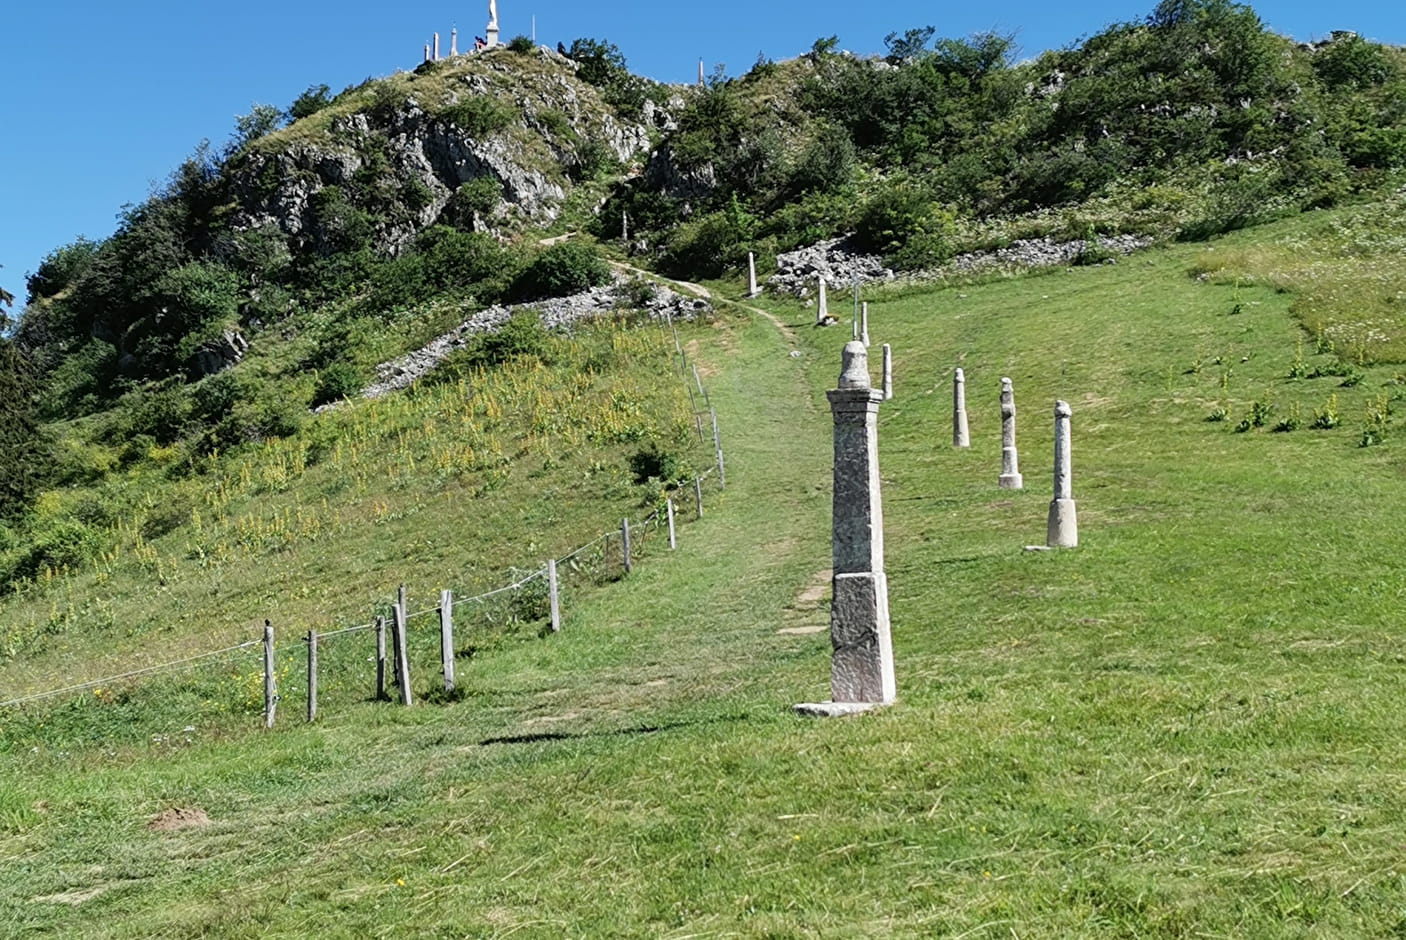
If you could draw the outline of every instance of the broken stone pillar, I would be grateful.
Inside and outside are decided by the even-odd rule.
[[[882,344],[882,353],[883,382],[882,387],[884,401],[891,400],[893,396],[892,355],[890,344]]]
[[[866,301],[861,304],[860,328],[859,326],[860,333],[859,338],[867,348],[870,344],[870,340],[868,320],[868,306]]]
[[[1078,541],[1076,506],[1072,494],[1072,467],[1070,426],[1071,408],[1064,400],[1056,401],[1055,412],[1054,491],[1047,522],[1047,547],[1077,547]]]
[[[429,44],[425,44],[424,49],[424,62],[428,62],[431,61],[431,50]]]
[[[752,298],[758,296],[760,292],[758,288],[756,273],[755,256],[753,252],[749,252],[748,257],[748,268],[749,276],[747,297]]]
[[[843,367],[837,388],[828,392],[834,423],[833,510],[832,514],[833,594],[831,613],[832,670],[830,702],[795,706],[802,714],[843,715],[894,702],[896,694],[883,548],[883,529],[877,449],[877,415],[883,392],[871,388],[865,347],[853,340],[843,349]]]
[[[1002,421],[1002,467],[997,486],[1002,489],[1023,489],[1023,479],[1018,469],[1018,458],[1015,437],[1015,409],[1011,379],[1003,376],[1000,397],[1000,406]]]
[[[970,446],[967,414],[965,400],[965,379],[963,369],[959,367],[955,370],[953,384],[953,432],[952,439],[953,447],[960,448],[966,448]]]
[[[827,288],[824,276],[820,276],[818,284],[817,319],[817,323],[823,323],[829,316],[827,296]]]

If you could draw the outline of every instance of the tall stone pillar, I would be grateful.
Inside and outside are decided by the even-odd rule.
[[[1047,522],[1047,547],[1077,547],[1078,541],[1076,506],[1072,494],[1072,468],[1070,423],[1071,408],[1064,400],[1056,401],[1055,412],[1055,437],[1053,487],[1054,491]]]
[[[433,34],[432,46],[433,48],[433,61],[440,61],[440,37],[438,31]]]
[[[954,371],[953,388],[953,426],[952,443],[954,448],[966,448],[970,446],[968,422],[965,398],[965,379],[963,369],[959,367]]]
[[[753,298],[759,295],[756,272],[755,257],[754,252],[749,252],[748,257],[748,270],[749,274],[748,285],[748,297]]]
[[[852,340],[843,350],[843,367],[837,388],[828,392],[834,423],[833,510],[832,518],[833,590],[830,632],[832,647],[831,702],[795,707],[804,714],[843,715],[894,702],[896,694],[883,547],[883,528],[877,448],[877,415],[883,392],[871,387],[865,346]]]
[[[452,27],[451,32],[450,50],[449,53],[451,57],[455,57],[458,55],[457,46],[457,27]]]
[[[860,304],[860,340],[867,348],[870,344],[870,340],[868,316],[868,305],[866,301]]]
[[[1023,479],[1018,468],[1018,457],[1015,436],[1015,419],[1016,413],[1011,379],[1003,376],[1000,397],[1000,406],[1002,421],[1002,456],[1001,473],[998,480],[998,487],[1002,489],[1023,489]]]
[[[817,320],[817,324],[823,324],[829,315],[827,293],[827,287],[825,279],[822,275],[818,281]]]

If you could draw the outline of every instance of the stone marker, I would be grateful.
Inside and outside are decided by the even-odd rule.
[[[1072,494],[1072,467],[1070,426],[1071,408],[1064,400],[1056,401],[1055,412],[1054,486],[1053,498],[1050,505],[1047,526],[1047,547],[1076,547],[1078,543],[1076,506]]]
[[[1003,376],[1000,397],[1000,407],[1002,419],[1002,456],[1001,473],[998,480],[998,488],[1019,490],[1023,488],[1023,479],[1018,468],[1018,458],[1015,437],[1015,409],[1011,379]]]
[[[704,60],[700,57],[698,64],[698,70],[697,83],[698,87],[702,87],[705,85],[704,64]]]
[[[963,369],[959,367],[954,371],[953,388],[953,426],[952,443],[954,448],[968,448],[970,444],[967,414],[965,400],[965,379]]]
[[[868,307],[867,302],[861,303],[860,330],[860,340],[867,348],[870,344],[869,328],[868,319]]]
[[[433,35],[432,45],[433,49],[433,61],[440,61],[440,56],[439,35],[436,31]]]
[[[859,323],[857,318],[852,320],[852,341],[856,342],[860,341]]]
[[[423,52],[424,52],[424,62],[431,62],[431,50],[429,44],[425,44]]]
[[[449,54],[452,58],[458,55],[457,46],[457,27],[451,27],[450,47]]]
[[[747,297],[752,298],[758,296],[760,292],[758,288],[756,272],[755,257],[754,252],[749,252],[748,257],[748,268],[749,272],[748,291]]]
[[[882,387],[884,401],[891,400],[893,396],[892,355],[890,344],[882,344],[882,353],[883,383]]]
[[[827,296],[827,286],[823,276],[819,278],[818,289],[817,314],[817,323],[822,325],[829,316]]]
[[[843,367],[837,389],[827,392],[834,420],[834,445],[832,535],[833,569],[830,631],[832,647],[831,702],[796,705],[796,711],[808,715],[831,716],[852,714],[895,701],[896,693],[883,548],[883,529],[877,447],[877,412],[883,393],[870,386],[866,350],[860,342],[848,342],[843,351]]]
[[[488,0],[488,7],[489,21],[486,27],[485,36],[485,46],[491,48],[498,45],[499,27],[497,8],[496,0]]]

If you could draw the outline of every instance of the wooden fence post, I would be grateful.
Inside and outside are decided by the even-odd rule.
[[[559,599],[559,592],[556,561],[552,559],[547,562],[547,571],[550,612],[550,623],[552,632],[560,632],[561,627]]]
[[[403,706],[413,705],[409,672],[407,629],[407,610],[404,584],[398,588],[397,601],[393,610],[396,669],[396,675],[400,701]]]
[[[307,708],[306,719],[309,724],[316,719],[318,687],[317,679],[318,663],[317,635],[315,631],[310,629],[306,635],[307,651]]]
[[[712,426],[712,432],[715,451],[716,465],[718,470],[719,480],[719,490],[725,489],[725,475],[723,451],[721,447],[716,414],[715,410],[710,407],[710,414]]]
[[[452,693],[455,687],[455,669],[453,635],[453,596],[451,591],[445,589],[441,594],[439,610],[441,637],[441,652],[443,676],[443,688],[446,693]]]
[[[274,672],[274,634],[270,621],[266,620],[264,628],[263,641],[264,683],[264,723],[266,729],[271,729],[274,725],[277,700]]]
[[[696,477],[694,483],[696,507],[696,516],[701,519],[704,514],[704,509],[702,492],[701,477]]]
[[[631,558],[631,548],[629,518],[627,517],[622,520],[621,528],[622,540],[622,557],[623,569],[626,574],[630,573],[632,569]]]
[[[672,498],[666,499],[666,509],[669,547],[672,550],[676,549],[676,532],[674,506]]]
[[[375,655],[376,675],[375,696],[378,701],[386,699],[386,656],[385,617],[377,616],[374,621],[375,641]]]

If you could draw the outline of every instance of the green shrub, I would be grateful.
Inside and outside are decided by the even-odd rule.
[[[589,243],[578,241],[567,241],[549,247],[532,260],[516,279],[512,287],[512,295],[521,300],[533,300],[565,296],[609,283],[611,279],[610,268]]]
[[[657,442],[652,441],[645,447],[629,456],[628,463],[632,478],[636,484],[645,485],[653,481],[666,485],[677,484],[693,479],[693,471],[685,458],[673,451],[662,449]]]
[[[518,53],[530,53],[534,51],[535,45],[530,37],[523,35],[519,35],[512,38],[507,44],[507,48],[512,51]]]
[[[64,568],[75,569],[97,557],[104,545],[104,539],[95,529],[73,518],[60,517],[37,520],[29,534],[29,549],[17,562],[11,574],[12,579],[34,578],[46,569],[60,570]]]
[[[505,128],[511,124],[516,116],[515,109],[495,98],[482,95],[469,95],[459,102],[445,109],[442,115],[472,137],[481,139]]]
[[[315,407],[357,396],[364,385],[361,370],[348,361],[338,361],[332,363],[320,372],[311,405]]]

